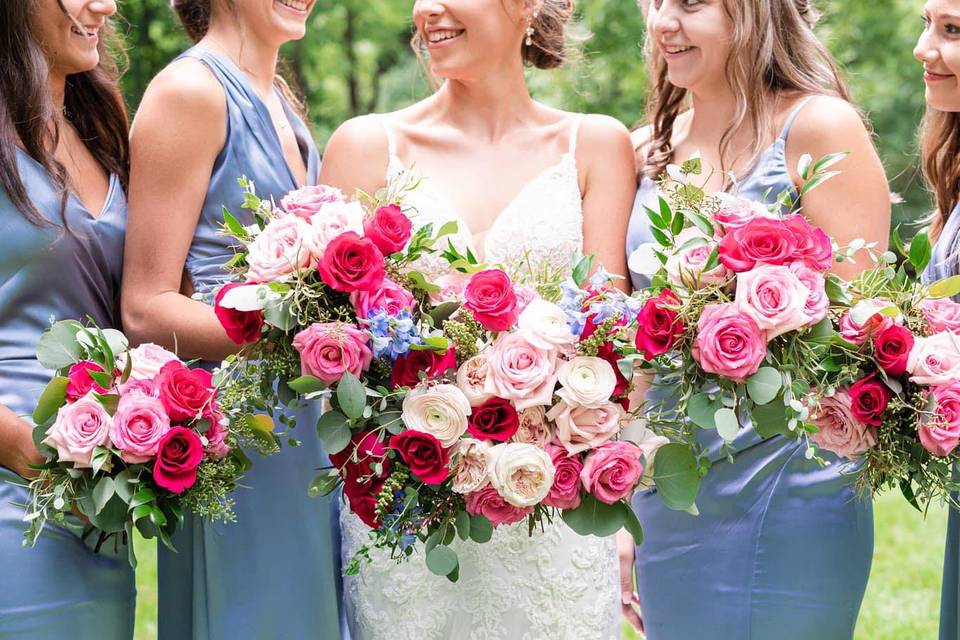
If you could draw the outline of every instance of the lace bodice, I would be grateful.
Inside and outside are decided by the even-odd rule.
[[[353,640],[446,640],[451,637],[472,640],[612,639],[620,637],[619,567],[613,538],[580,537],[558,519],[543,531],[528,535],[526,523],[497,528],[491,541],[482,545],[457,540],[453,545],[460,559],[460,579],[454,584],[429,572],[419,552],[401,565],[374,549],[371,563],[362,565],[359,577],[345,577],[344,596]],[[481,249],[486,264],[499,264],[511,271],[546,268],[569,271],[572,253],[583,248],[581,199],[575,156],[578,117],[572,129],[570,148],[557,163],[533,178],[498,215],[482,246],[476,248],[462,219],[425,178],[407,200],[415,226],[456,220],[461,226],[453,240],[458,249]],[[341,511],[343,565],[368,539],[369,529],[345,507]],[[387,126],[390,156],[387,176],[390,180],[407,169],[397,157],[393,131]],[[417,265],[430,278],[444,274],[439,260]]]

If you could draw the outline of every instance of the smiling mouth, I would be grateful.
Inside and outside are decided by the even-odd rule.
[[[663,50],[668,54],[675,55],[681,54],[690,51],[696,47],[690,46],[662,46]]]
[[[305,1],[297,0],[277,0],[278,3],[286,7],[302,12],[306,12],[310,3]]]
[[[75,25],[71,27],[71,32],[75,35],[86,38],[93,38],[97,37],[98,33],[98,29],[92,29],[85,27],[81,27],[79,28]]]
[[[428,33],[427,39],[430,44],[435,44],[457,38],[464,33],[464,30],[440,30]]]

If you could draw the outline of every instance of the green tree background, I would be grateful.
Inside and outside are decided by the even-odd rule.
[[[310,21],[306,39],[288,45],[283,52],[288,72],[307,99],[311,125],[321,149],[337,124],[354,115],[397,108],[424,96],[429,90],[417,59],[409,46],[411,0],[319,0]],[[923,110],[923,83],[919,64],[911,56],[921,25],[921,0],[820,0],[824,18],[817,31],[845,69],[856,100],[871,120],[893,190],[904,200],[894,208],[895,224],[908,223],[903,235],[909,235],[931,206],[917,167],[917,129]],[[631,127],[642,119],[647,85],[642,50],[645,26],[634,0],[579,0],[574,34],[583,52],[571,64],[555,72],[530,71],[531,88],[536,97],[567,110],[608,113]],[[121,4],[129,61],[124,87],[130,106],[134,110],[151,77],[188,45],[166,0],[135,0]]]

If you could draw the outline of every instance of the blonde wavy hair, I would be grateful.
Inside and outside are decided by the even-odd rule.
[[[744,126],[755,132],[746,167],[752,169],[767,142],[763,133],[774,130],[775,97],[786,92],[804,95],[832,95],[850,101],[849,92],[830,53],[817,38],[813,29],[820,16],[811,0],[724,0],[723,7],[733,25],[731,52],[725,68],[725,76],[736,97],[736,112],[720,141],[721,171],[734,164],[728,156],[732,135]],[[650,91],[646,117],[651,129],[645,161],[640,168],[641,175],[655,179],[674,158],[672,139],[676,119],[688,104],[688,90],[670,84],[668,79],[666,61],[647,39]],[[649,0],[639,0],[641,7],[648,10]]]

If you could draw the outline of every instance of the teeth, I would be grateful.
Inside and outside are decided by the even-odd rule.
[[[297,0],[277,0],[282,4],[289,7],[299,11],[305,11],[307,8],[307,3]]]
[[[429,33],[428,38],[429,42],[433,43],[440,42],[446,40],[451,39],[460,35],[463,31],[437,31]]]
[[[667,53],[673,54],[682,53],[688,51],[694,47],[686,46],[681,47],[679,46],[665,46],[664,48]]]

